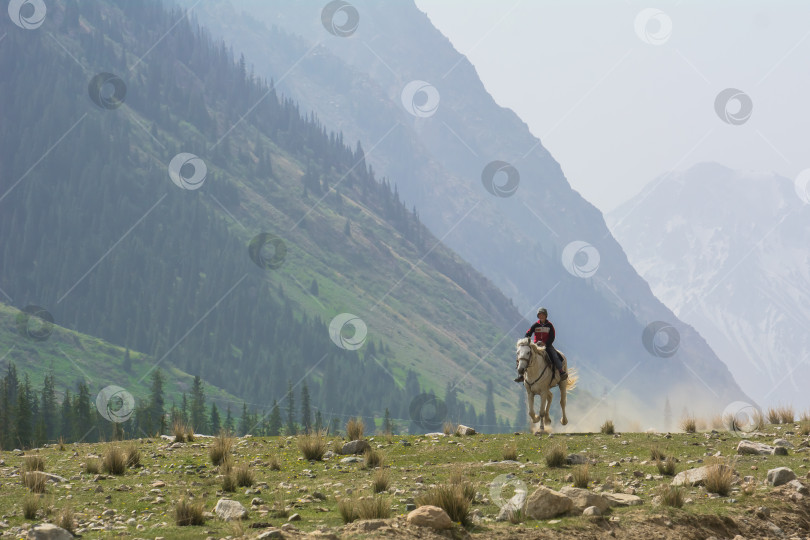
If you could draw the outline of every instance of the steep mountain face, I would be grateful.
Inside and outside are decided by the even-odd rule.
[[[387,409],[402,427],[420,412],[420,393],[452,386],[444,419],[478,423],[484,431],[506,429],[520,399],[511,378],[513,347],[506,330],[526,324],[510,301],[486,279],[440,242],[421,223],[417,209],[403,204],[396,188],[370,171],[361,145],[345,145],[343,135],[329,130],[290,98],[283,98],[179,11],[167,12],[160,2],[68,1],[50,6],[40,28],[24,28],[0,16],[0,95],[4,103],[0,125],[0,289],[5,300],[19,308],[35,303],[51,313],[56,323],[146,353],[133,362],[181,367],[248,401],[269,407],[274,399],[284,404],[304,379],[309,386],[313,409],[342,418],[357,415],[379,420]]]
[[[810,232],[810,209],[799,196],[792,181],[774,174],[734,171],[715,163],[705,163],[654,180],[640,193],[610,214],[608,219],[611,229],[626,251],[630,260],[651,286],[654,293],[682,319],[695,327],[728,366],[745,392],[762,405],[791,404],[800,408],[810,405],[805,386],[810,377],[810,338],[806,330],[810,321],[810,259],[807,249],[807,239]]]
[[[645,282],[633,269],[606,226],[600,212],[570,188],[559,165],[512,111],[499,107],[486,92],[473,67],[411,2],[291,3],[215,0],[198,4],[182,0],[199,19],[245,54],[259,75],[275,77],[279,88],[292,93],[328,123],[363,141],[369,163],[392,179],[404,200],[416,205],[429,228],[505,292],[530,318],[539,304],[547,305],[558,331],[558,343],[582,370],[585,385],[613,400],[623,393],[641,400],[651,422],[658,421],[667,393],[675,400],[716,409],[744,396],[730,374],[701,337],[656,299]],[[662,358],[654,347],[644,347],[645,327],[662,320],[678,331],[677,354]]]

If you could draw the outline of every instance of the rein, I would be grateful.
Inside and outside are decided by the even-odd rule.
[[[545,365],[539,376],[532,382],[528,382],[528,388],[530,388],[542,378],[546,370],[548,369],[549,365],[548,363],[545,363]],[[531,362],[533,358],[534,360],[535,354],[532,350],[530,358],[530,362]],[[554,378],[552,374],[552,379],[552,383]]]

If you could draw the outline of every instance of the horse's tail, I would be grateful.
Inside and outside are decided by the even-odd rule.
[[[572,368],[568,372],[569,376],[565,382],[566,384],[566,391],[570,391],[576,388],[576,384],[578,381],[578,375],[576,370]]]

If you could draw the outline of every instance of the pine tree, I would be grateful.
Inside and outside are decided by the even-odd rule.
[[[313,278],[311,282],[310,287],[309,289],[311,294],[316,297],[319,295],[319,288],[317,280]]]
[[[33,442],[32,415],[30,396],[31,392],[30,383],[27,372],[24,377],[24,383],[21,384],[18,392],[18,396],[16,412],[16,440],[18,445],[23,449],[31,447]]]
[[[395,434],[395,427],[388,408],[386,407],[385,409],[383,423],[383,432],[389,434]]]
[[[246,403],[243,403],[242,413],[239,424],[238,431],[239,436],[244,436],[248,431],[250,427],[249,424],[249,416],[248,409]]]
[[[95,426],[94,418],[97,416],[91,412],[91,404],[89,388],[83,381],[78,384],[78,392],[74,398],[73,410],[74,414],[74,420],[73,441],[81,441],[94,442],[97,438],[90,435]]]
[[[314,431],[317,433],[323,430],[323,419],[320,410],[316,410],[315,416],[314,427]]]
[[[312,418],[310,403],[310,397],[308,388],[306,383],[304,381],[301,392],[301,424],[305,433],[309,433],[311,428]]]
[[[122,368],[125,372],[130,373],[131,371],[131,358],[130,351],[129,347],[126,347],[124,356],[122,364]]]
[[[150,433],[157,429],[161,434],[166,433],[166,424],[164,412],[163,376],[159,368],[152,373],[151,380],[150,395],[148,407],[148,413],[150,421],[150,428],[148,432]]]
[[[66,440],[73,440],[73,432],[74,418],[72,406],[72,401],[69,389],[66,389],[64,397],[61,405],[60,420],[60,436]]]
[[[234,433],[234,428],[235,428],[233,416],[232,416],[230,404],[228,404],[226,412],[226,417],[225,422],[223,427],[227,433],[232,434]]]
[[[268,426],[268,435],[273,436],[279,435],[281,431],[282,423],[282,419],[280,413],[279,407],[277,402],[274,398],[269,421]]]
[[[203,382],[198,374],[194,379],[191,391],[190,416],[191,425],[196,432],[203,433],[208,432],[208,423],[206,418],[205,403],[205,392]]]
[[[52,441],[56,439],[58,430],[57,403],[55,392],[54,376],[49,374],[44,377],[41,399],[40,414],[43,422],[45,433],[45,441]]]
[[[215,403],[212,403],[211,408],[210,414],[211,434],[217,434],[220,432],[221,428],[219,412]]]
[[[287,417],[286,431],[286,435],[293,435],[297,434],[297,429],[294,418],[295,411],[294,402],[294,397],[292,385],[291,381],[288,381],[288,389],[287,394],[288,398]]]

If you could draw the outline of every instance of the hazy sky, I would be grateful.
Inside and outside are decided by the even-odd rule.
[[[683,1],[650,3],[627,0],[576,1],[572,0],[416,0],[416,4],[475,66],[488,91],[500,105],[513,109],[560,163],[572,186],[603,211],[609,211],[638,192],[649,181],[667,171],[686,168],[701,161],[716,161],[734,169],[774,171],[790,178],[810,167],[810,1]],[[723,101],[719,109],[732,123],[721,120],[714,102],[727,87],[741,90],[745,95]],[[745,98],[750,98],[750,116],[746,115]]]

